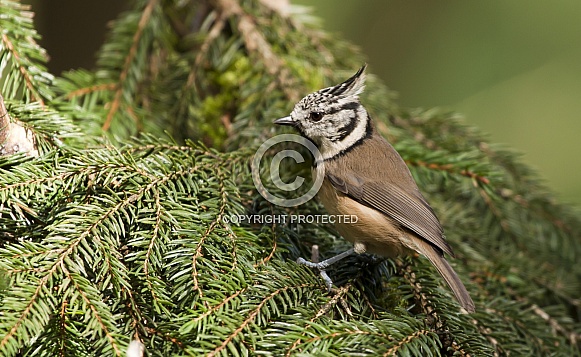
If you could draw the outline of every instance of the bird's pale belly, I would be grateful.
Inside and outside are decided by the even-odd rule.
[[[352,215],[357,217],[356,222],[342,223],[334,223],[338,231],[346,240],[354,243],[355,252],[360,253],[366,252],[383,256],[390,257],[404,254],[408,254],[412,252],[408,247],[414,246],[413,239],[387,216],[380,212],[359,203],[339,192],[325,179],[321,188],[318,193],[319,198],[327,210],[330,215]]]

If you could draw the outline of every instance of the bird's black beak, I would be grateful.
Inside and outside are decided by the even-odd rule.
[[[296,122],[292,120],[293,119],[289,116],[281,118],[275,120],[274,123],[275,124],[282,125],[286,125],[295,127],[296,126]]]

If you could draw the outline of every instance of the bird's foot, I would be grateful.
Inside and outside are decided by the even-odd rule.
[[[296,262],[301,265],[304,265],[309,267],[318,269],[320,274],[323,279],[328,290],[329,292],[330,290],[331,292],[333,283],[331,278],[330,278],[325,269],[330,265],[324,261],[319,263],[315,263],[307,260],[303,258],[298,258]]]
[[[354,249],[352,248],[347,251],[325,260],[321,262],[314,262],[308,261],[303,258],[298,258],[296,263],[318,269],[329,291],[331,291],[333,283],[331,279],[326,272],[326,268],[340,260],[354,253]],[[313,260],[318,259],[318,247],[313,245]]]

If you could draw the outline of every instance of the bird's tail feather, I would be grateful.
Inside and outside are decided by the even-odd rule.
[[[447,283],[453,292],[460,305],[470,313],[475,311],[474,303],[464,285],[457,274],[444,257],[427,243],[422,242],[422,246],[421,253],[429,259]]]

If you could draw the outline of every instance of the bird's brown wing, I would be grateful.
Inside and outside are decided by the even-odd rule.
[[[381,212],[424,239],[437,248],[453,256],[452,250],[445,240],[443,234],[443,230],[434,212],[418,191],[417,195],[407,193],[396,185],[384,181],[366,180],[352,173],[344,179],[338,177],[327,171],[326,176],[335,189],[358,202]]]

